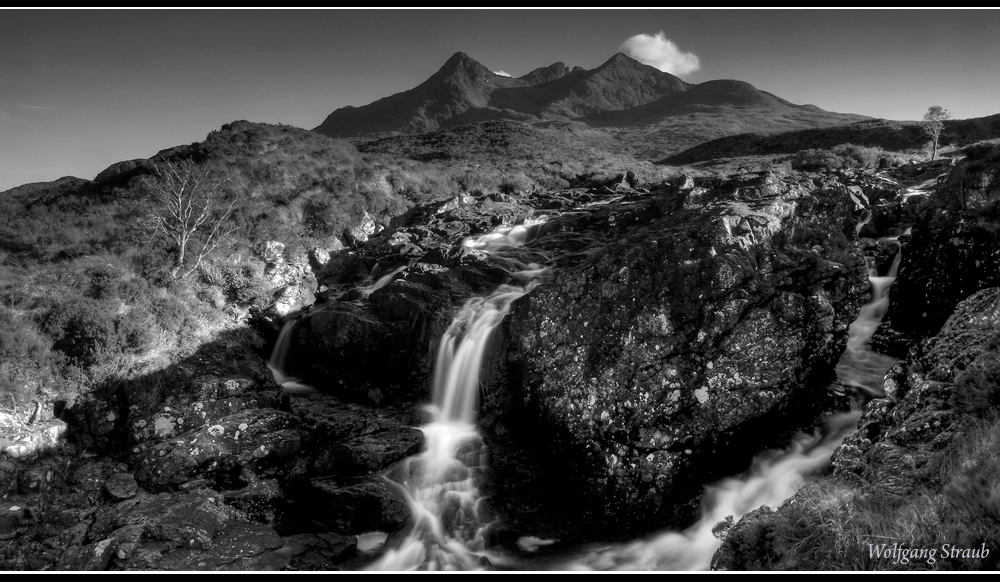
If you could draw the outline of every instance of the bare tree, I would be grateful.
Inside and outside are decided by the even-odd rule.
[[[932,140],[933,148],[931,161],[935,161],[938,151],[940,138],[944,130],[944,121],[950,119],[950,112],[940,106],[931,106],[928,111],[924,116],[922,124],[922,129]]]
[[[149,241],[162,232],[177,245],[175,261],[171,274],[173,278],[185,278],[199,267],[203,259],[212,252],[235,231],[236,226],[229,220],[239,196],[224,205],[223,183],[209,166],[198,166],[189,160],[172,162],[161,156],[151,175],[144,176],[140,181],[157,207],[140,223],[147,231]]]

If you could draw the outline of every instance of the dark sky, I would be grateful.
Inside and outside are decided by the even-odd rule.
[[[725,78],[742,80],[797,104],[811,103],[827,110],[895,119],[919,119],[931,104],[944,106],[958,119],[1000,113],[1000,11],[994,10],[433,10],[283,10],[176,10],[0,10],[0,191],[23,183],[52,180],[67,174],[89,179],[115,161],[151,156],[161,149],[202,139],[223,124],[239,119],[314,128],[335,108],[366,103],[416,86],[435,72],[453,53],[461,50],[493,70],[517,75],[559,61],[592,69],[623,49],[623,42],[636,35],[646,35],[641,61],[663,53],[662,67],[678,61],[688,67],[670,70],[692,83]]]

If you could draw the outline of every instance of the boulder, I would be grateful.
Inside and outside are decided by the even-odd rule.
[[[662,189],[643,199],[606,206],[548,222],[554,231],[589,241],[596,251],[553,266],[553,277],[523,299],[507,323],[509,343],[487,363],[485,421],[499,442],[504,434],[526,433],[527,446],[552,473],[509,488],[552,488],[551,504],[581,504],[580,518],[627,528],[685,518],[672,513],[716,471],[737,471],[747,459],[739,452],[746,435],[760,432],[765,425],[777,427],[826,401],[826,387],[867,289],[864,263],[853,242],[852,200],[833,178],[814,183],[784,180],[770,174],[749,174],[711,185],[692,203],[685,201],[697,190]],[[555,234],[538,239],[539,248],[566,244]],[[500,489],[515,472],[497,472]],[[494,449],[494,458],[522,451]]]

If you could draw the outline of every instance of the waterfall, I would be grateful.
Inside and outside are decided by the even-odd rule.
[[[478,480],[485,466],[485,448],[476,427],[480,372],[492,332],[508,313],[513,302],[536,288],[547,269],[533,263],[527,264],[502,254],[504,250],[526,243],[540,219],[465,241],[462,245],[486,252],[520,268],[512,277],[523,285],[501,285],[487,296],[472,298],[465,303],[441,339],[434,372],[433,401],[428,407],[431,422],[421,427],[425,440],[425,451],[405,460],[390,471],[389,478],[400,486],[409,506],[414,528],[398,547],[389,551],[371,568],[385,570],[469,570],[481,567],[483,544],[482,531],[488,520],[485,504],[478,491]]]
[[[317,392],[313,387],[300,383],[298,378],[288,376],[285,371],[292,334],[296,321],[291,319],[283,327],[278,337],[267,365],[276,383],[281,386],[284,392],[291,394],[305,394]]]
[[[874,352],[870,348],[870,341],[889,308],[889,289],[895,280],[901,258],[901,252],[897,251],[888,273],[884,276],[879,276],[874,259],[869,259],[869,279],[871,286],[871,298],[861,309],[855,321],[851,324],[846,349],[836,367],[838,384],[858,390],[868,399],[886,397],[883,388],[884,375],[896,360],[888,356]],[[895,241],[895,238],[883,239]]]
[[[376,281],[370,285],[359,288],[362,298],[366,298],[372,294],[375,291],[384,287],[390,283],[395,275],[406,269],[409,265],[405,265],[395,269],[389,273],[381,277]]]
[[[399,464],[391,476],[402,487],[415,522],[407,538],[372,567],[377,569],[400,570],[427,569],[477,569],[484,565],[483,559],[512,568],[533,566],[526,558],[483,552],[484,505],[477,490],[477,476],[486,463],[482,440],[475,428],[480,369],[490,334],[507,313],[513,301],[534,289],[545,269],[535,264],[527,265],[506,257],[520,268],[511,278],[524,281],[524,286],[503,285],[486,297],[468,300],[441,340],[435,371],[433,404],[428,407],[432,421],[422,428],[426,439],[426,451]],[[811,435],[800,434],[785,452],[759,457],[744,477],[727,479],[705,490],[702,518],[684,531],[670,531],[630,543],[586,547],[575,553],[576,558],[544,566],[562,570],[707,570],[722,541],[715,531],[720,523],[736,523],[747,513],[765,505],[776,509],[802,486],[804,476],[828,466],[833,452],[857,426],[859,411],[829,417],[825,429]],[[873,394],[880,392],[884,373],[893,360],[886,362],[868,348],[869,340],[888,309],[888,293],[901,260],[898,252],[887,275],[880,277],[873,266],[868,273],[873,295],[850,328],[847,350],[837,366],[839,381]],[[492,254],[525,242],[528,230],[514,228],[463,243]],[[525,548],[553,543],[528,536],[522,539]]]

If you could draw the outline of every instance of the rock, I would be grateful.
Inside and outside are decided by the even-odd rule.
[[[268,309],[279,317],[284,317],[294,311],[299,311],[314,304],[316,300],[313,290],[309,286],[297,285],[290,285],[277,290],[274,295],[274,304]]]
[[[284,545],[283,549],[291,555],[289,567],[296,570],[309,571],[326,571],[338,569],[335,566],[355,554],[358,545],[356,536],[345,536],[329,533],[319,534],[301,534],[282,538]]]
[[[223,533],[212,540],[211,546],[203,549],[182,549],[169,553],[157,565],[157,569],[176,571],[274,571],[283,569],[292,557],[273,552],[283,545],[280,537],[269,527],[262,524],[234,524]]]
[[[293,428],[297,423],[291,415],[276,410],[253,409],[223,418],[216,424],[199,428],[158,444],[144,443],[132,449],[132,465],[137,468],[135,477],[143,486],[155,491],[164,490],[198,478],[209,477],[218,479],[223,471],[238,474],[242,468],[250,468],[257,474],[274,474],[287,462],[294,462],[293,456],[301,449],[301,434]]]
[[[553,278],[522,299],[509,319],[509,345],[498,335],[496,353],[484,362],[484,424],[513,433],[525,426],[548,427],[524,436],[525,444],[553,474],[525,484],[504,483],[513,472],[498,472],[499,488],[544,488],[560,474],[558,492],[553,489],[551,503],[599,508],[596,514],[577,517],[631,529],[639,524],[685,518],[674,515],[680,490],[699,490],[698,482],[711,479],[704,466],[739,465],[740,431],[760,432],[755,423],[791,422],[826,398],[826,382],[846,342],[848,326],[855,317],[867,287],[863,261],[853,246],[852,200],[833,178],[814,184],[785,182],[769,174],[747,174],[713,185],[698,202],[677,211],[669,189],[632,202],[601,208],[573,217],[573,234],[591,232],[600,251],[575,264],[554,264]],[[494,457],[524,452],[493,449]],[[559,217],[548,224],[557,230]],[[547,249],[545,236],[537,244]]]
[[[370,236],[374,235],[378,229],[373,216],[365,211],[360,223],[348,229],[345,235],[348,241],[354,246],[367,242]]]
[[[328,249],[320,248],[315,248],[309,252],[309,263],[312,268],[317,271],[323,269],[330,262],[330,252]]]
[[[959,301],[982,289],[1000,285],[1000,240],[996,235],[996,221],[993,206],[1000,197],[1000,166],[974,161],[962,161],[931,194],[928,200],[915,211],[916,219],[910,238],[904,244],[898,279],[894,286],[892,303],[888,315],[896,329],[917,336],[927,336],[941,328]]]
[[[57,570],[80,571],[102,571],[106,570],[117,549],[113,539],[106,539],[99,542],[80,547],[68,547],[56,566]]]
[[[315,519],[328,525],[339,533],[360,533],[377,530],[391,532],[401,528],[410,519],[410,512],[401,495],[380,478],[372,478],[353,485],[341,486],[329,481],[321,480],[314,480],[309,491],[305,493],[307,500],[314,508]]]
[[[422,431],[408,427],[388,427],[388,428],[336,444],[332,449],[328,462],[328,467],[318,463],[316,468],[322,474],[331,471],[343,474],[365,474],[388,468],[393,463],[420,452],[424,441]]]
[[[9,495],[17,491],[17,487],[20,468],[13,460],[7,459],[0,457],[0,498],[5,498]]]
[[[138,485],[133,475],[129,473],[116,473],[107,479],[104,485],[105,490],[110,498],[116,501],[120,501],[129,499],[135,496],[138,490]]]
[[[0,500],[0,541],[9,540],[24,532],[31,521],[32,514],[22,501],[6,501]]]

